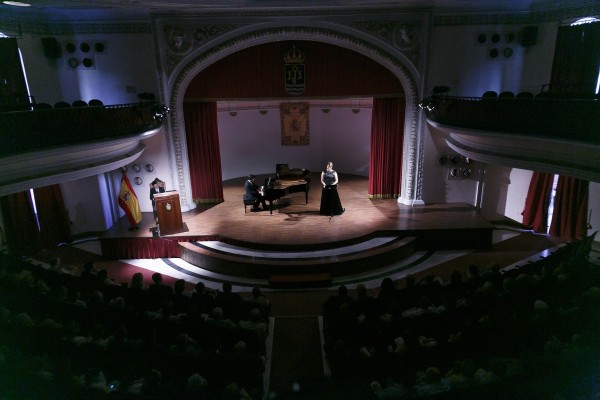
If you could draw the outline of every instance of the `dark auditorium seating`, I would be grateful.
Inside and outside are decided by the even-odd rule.
[[[72,105],[67,102],[63,101],[59,101],[54,104],[54,108],[56,109],[61,108],[70,108],[71,106]]]
[[[53,107],[51,104],[45,103],[37,103],[33,105],[33,109],[36,110],[42,110],[53,109]]]
[[[498,96],[497,92],[493,91],[487,91],[483,94],[482,99],[485,100],[496,100]]]
[[[102,106],[104,105],[102,101],[98,99],[91,99],[88,104],[90,105],[88,106]]]
[[[74,107],[86,107],[88,106],[87,102],[86,102],[82,100],[77,100],[72,103],[73,108]]]
[[[498,95],[498,99],[501,100],[511,100],[515,98],[515,96],[513,92],[509,91],[503,91]]]
[[[521,100],[530,100],[534,98],[534,97],[533,93],[525,91],[521,92],[520,92],[516,95],[516,99]]]

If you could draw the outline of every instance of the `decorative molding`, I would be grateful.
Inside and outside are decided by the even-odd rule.
[[[560,8],[549,10],[543,10],[519,13],[482,13],[460,14],[439,14],[434,16],[433,21],[433,26],[464,25],[509,25],[522,24],[543,23],[561,21],[585,16],[600,15],[600,5],[596,4],[592,4],[579,7]]]
[[[196,26],[188,26],[176,24],[168,24],[163,27],[161,40],[165,41],[167,52],[166,58],[167,74],[171,75],[177,66],[189,54],[193,52],[206,43],[215,38],[223,35],[239,27],[239,25],[228,24],[216,25],[215,24]]]
[[[490,164],[497,164],[529,170],[543,171],[576,177],[600,183],[600,167],[597,162],[600,157],[600,146],[584,142],[576,142],[562,139],[539,137],[502,132],[480,131],[443,125],[427,120],[431,130],[437,134],[444,135],[448,146],[459,154],[474,160]]]
[[[379,38],[390,44],[403,53],[413,64],[419,68],[419,62],[421,55],[420,37],[421,25],[418,21],[411,19],[411,22],[394,20],[390,21],[362,21],[354,22],[349,25],[357,29]]]
[[[128,34],[151,33],[152,27],[150,22],[82,22],[53,22],[38,20],[7,18],[8,19],[0,18],[0,31],[9,35],[20,36],[24,33],[43,35],[63,35],[86,34]]]

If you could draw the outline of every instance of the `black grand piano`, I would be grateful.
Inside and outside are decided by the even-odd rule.
[[[309,172],[308,170],[296,168],[290,168],[285,164],[277,164],[276,173],[276,179],[266,178],[265,182],[263,195],[269,203],[269,208],[271,215],[273,210],[273,203],[279,199],[290,194],[304,192],[305,194],[305,201],[308,206],[308,195],[310,187],[310,178],[307,176]]]

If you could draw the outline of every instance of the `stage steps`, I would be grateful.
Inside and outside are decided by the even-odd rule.
[[[413,254],[417,249],[417,237],[382,236],[366,238],[362,241],[348,245],[311,250],[305,246],[296,248],[290,246],[285,249],[279,247],[271,249],[263,247],[258,249],[246,244],[234,244],[215,241],[195,241],[179,243],[181,259],[195,266],[215,273],[253,279],[267,279],[272,287],[317,287],[330,286],[333,278],[364,273],[396,262]]]

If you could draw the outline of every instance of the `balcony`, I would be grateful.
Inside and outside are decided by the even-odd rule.
[[[89,107],[36,109],[0,113],[0,147],[2,151],[0,162],[3,172],[0,182],[0,196],[32,188],[90,176],[110,171],[132,162],[142,154],[144,147],[141,141],[157,133],[162,128],[162,119],[167,109],[154,103],[138,103],[124,105]]]
[[[542,96],[523,98],[519,96],[501,97],[454,97],[438,95],[423,100],[420,105],[425,112],[430,131],[435,134],[444,135],[447,143],[453,150],[467,157],[481,162],[507,165],[513,167],[555,173],[600,182],[600,99],[594,96],[587,96],[547,94]]]

